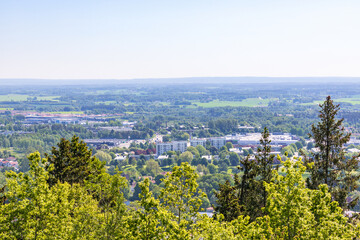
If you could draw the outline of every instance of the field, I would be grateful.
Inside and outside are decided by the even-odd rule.
[[[241,101],[222,101],[216,100],[209,102],[205,103],[199,102],[194,102],[192,103],[199,107],[209,108],[220,107],[228,107],[226,106],[233,107],[264,107],[268,106],[269,102],[272,100],[277,100],[275,99],[270,99],[252,98],[248,98]]]
[[[29,99],[27,98],[32,98],[36,97],[36,100],[41,101],[59,101],[55,99],[61,97],[59,96],[39,96],[39,97],[27,95],[17,94],[8,94],[6,95],[0,95],[0,102],[7,101],[16,101],[14,102],[26,101]]]
[[[31,97],[28,95],[12,94],[8,94],[6,95],[0,95],[0,102],[5,101],[26,101],[28,97]]]
[[[350,98],[343,98],[333,99],[335,103],[348,103],[353,105],[357,105],[360,104],[360,96],[356,95],[357,96],[354,96]],[[322,101],[316,101],[309,103],[304,103],[300,105],[316,105],[321,104],[324,102]]]

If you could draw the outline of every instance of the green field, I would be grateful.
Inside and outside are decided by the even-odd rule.
[[[0,95],[0,102],[5,101],[14,101],[18,102],[22,101],[26,101],[29,99],[27,98],[32,98],[37,97],[35,98],[39,101],[43,100],[44,101],[59,101],[55,99],[61,97],[59,96],[38,96],[40,97],[27,95],[17,94],[8,94],[6,95]]]
[[[0,95],[0,102],[3,101],[26,101],[28,97],[31,97],[28,95],[12,94],[8,94],[6,95]]]
[[[350,98],[343,98],[333,99],[334,103],[349,103],[353,105],[357,105],[360,104],[360,96],[354,96]],[[300,105],[316,105],[321,104],[325,101],[316,101],[309,103],[304,103]]]
[[[0,111],[7,111],[14,110],[14,108],[4,108],[0,107]]]
[[[248,98],[241,101],[222,101],[216,100],[209,102],[205,103],[199,102],[193,102],[193,104],[199,107],[209,108],[218,107],[228,107],[226,106],[233,107],[264,107],[268,106],[269,102],[272,100],[277,100],[275,99],[270,99],[252,98]],[[190,106],[188,107],[192,108],[195,106]]]

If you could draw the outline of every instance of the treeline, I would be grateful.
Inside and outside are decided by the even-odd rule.
[[[149,179],[145,179],[139,186],[139,199],[129,205],[125,204],[128,189],[127,180],[118,173],[112,176],[106,173],[103,164],[93,156],[84,143],[73,137],[72,141],[62,140],[45,159],[41,159],[39,153],[30,154],[29,158],[31,167],[28,174],[7,172],[7,188],[0,191],[3,201],[0,207],[0,238],[5,239],[155,239],[310,239],[353,239],[360,235],[360,225],[356,222],[349,222],[336,202],[332,201],[326,185],[321,185],[318,190],[311,190],[305,187],[305,182],[302,176],[306,168],[301,161],[294,162],[289,160],[283,162],[280,175],[277,171],[272,171],[272,180],[264,186],[267,197],[264,209],[265,215],[253,219],[241,215],[231,221],[218,211],[213,219],[199,213],[205,193],[198,188],[196,171],[186,162],[176,167],[161,180],[164,185],[157,200],[149,190]]]

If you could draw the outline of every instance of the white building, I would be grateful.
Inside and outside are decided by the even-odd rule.
[[[241,146],[254,145],[260,145],[260,140],[262,137],[261,133],[248,133],[245,135],[237,135],[229,137],[227,137],[228,142],[230,140],[236,143]],[[270,134],[269,138],[271,141],[271,145],[277,145],[286,146],[297,142],[299,139],[295,136],[288,134],[284,134],[278,135]]]
[[[196,146],[200,145],[204,147],[206,146],[206,139],[193,139],[191,140],[190,141],[190,146],[196,147]]]
[[[216,138],[211,138],[209,139],[211,146],[213,146],[218,149],[219,149],[226,144],[226,140],[225,137],[220,137]]]
[[[156,146],[156,152],[157,156],[159,156],[169,151],[176,151],[185,152],[188,146],[188,145],[187,141],[175,141],[173,142],[161,143],[157,143]]]

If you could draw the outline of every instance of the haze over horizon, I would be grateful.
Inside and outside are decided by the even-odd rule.
[[[30,0],[28,1],[0,1],[0,75],[1,83],[7,79],[45,79],[55,81],[59,79],[152,79],[164,78],[253,76],[258,77],[338,77],[360,77],[360,69],[357,64],[360,59],[360,32],[355,30],[360,28],[359,1],[295,1],[275,0],[237,1],[233,0],[217,1],[117,1],[50,1]]]

